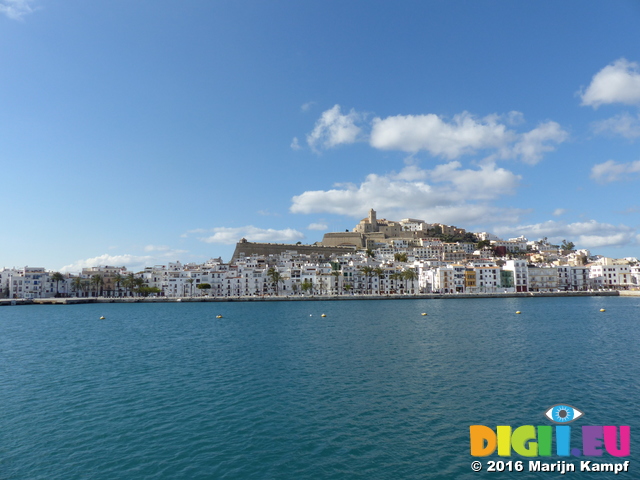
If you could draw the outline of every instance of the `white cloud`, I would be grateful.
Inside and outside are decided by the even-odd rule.
[[[582,105],[590,106],[597,108],[602,104],[621,103],[631,105],[635,105],[640,104],[640,72],[638,63],[634,62],[630,62],[623,58],[611,63],[595,74],[590,84],[585,91],[581,93]]]
[[[306,228],[309,230],[315,230],[320,231],[327,230],[329,226],[323,223],[312,223]]]
[[[297,137],[294,137],[290,145],[290,148],[294,150],[299,150],[302,148],[299,143],[299,141]]]
[[[436,166],[433,170],[421,170],[413,165],[406,167],[401,172],[384,175],[369,174],[361,185],[347,184],[336,184],[333,189],[324,191],[308,191],[294,197],[290,209],[291,213],[327,213],[344,215],[354,218],[361,218],[371,208],[377,209],[380,216],[391,218],[417,217],[429,221],[449,222],[453,223],[470,222],[477,224],[483,221],[494,222],[498,216],[504,215],[511,221],[517,221],[519,213],[516,209],[497,208],[486,203],[501,196],[512,194],[521,177],[509,171],[491,164],[484,165],[475,170],[463,169],[458,161]]]
[[[510,125],[514,125],[512,126],[523,124],[525,121],[524,116],[521,112],[515,111],[510,111],[505,117],[505,122]]]
[[[626,112],[624,112],[611,118],[597,122],[592,123],[593,130],[597,133],[608,133],[621,136],[631,140],[640,137],[640,113],[635,117]]]
[[[301,107],[301,111],[305,112],[310,110],[316,103],[317,102],[312,101],[304,103]]]
[[[186,232],[180,235],[181,238],[187,238],[192,234],[200,234],[209,232],[209,230],[200,228],[196,229],[193,229]]]
[[[164,245],[146,245],[143,250],[146,252],[156,252],[166,257],[172,257],[176,255],[182,254],[188,252],[185,250],[175,250],[168,246]]]
[[[278,217],[282,215],[281,214],[276,212],[271,212],[266,209],[262,209],[255,212],[262,216],[274,216]]]
[[[556,150],[552,144],[559,144],[565,141],[569,135],[565,132],[558,123],[551,121],[547,121],[530,131],[520,135],[519,139],[512,148],[510,153],[506,153],[503,157],[520,157],[525,163],[532,164],[536,164],[541,160],[544,153]]]
[[[558,208],[554,210],[552,214],[555,216],[560,216],[564,215],[567,211],[566,209]]]
[[[104,254],[99,256],[87,259],[77,261],[71,264],[63,266],[60,270],[61,273],[74,272],[80,272],[83,268],[87,268],[99,266],[124,266],[133,271],[142,270],[145,266],[154,265],[154,258],[150,256],[138,256],[126,254],[124,255],[112,255]]]
[[[489,160],[515,158],[519,158],[527,163],[534,164],[541,160],[544,152],[554,151],[555,145],[564,142],[568,136],[558,123],[549,120],[528,132],[520,133],[507,128],[507,124],[515,125],[523,122],[523,115],[519,112],[511,112],[505,116],[491,115],[479,119],[467,112],[455,115],[450,123],[434,114],[404,116],[400,115],[383,119],[373,118],[370,144],[375,148],[386,150],[397,150],[414,153],[424,150],[435,156],[453,159],[483,151],[495,151],[490,155]]]
[[[516,136],[507,130],[505,125],[498,123],[495,116],[490,116],[478,120],[466,111],[453,117],[452,122],[448,123],[436,114],[416,115],[400,115],[384,118],[373,118],[370,142],[374,148],[386,150],[398,150],[413,153],[423,150],[427,151],[433,155],[453,159],[465,154],[471,154],[478,150],[490,148],[499,148],[513,140]]]
[[[144,251],[147,252],[164,252],[170,250],[170,247],[166,246],[156,245],[148,245],[144,247]]]
[[[450,121],[435,114],[409,115],[399,115],[383,118],[375,117],[370,124],[369,144],[374,148],[382,150],[397,150],[413,154],[424,150],[434,156],[452,160],[468,154],[486,153],[488,161],[517,158],[527,163],[534,164],[541,160],[543,154],[554,150],[556,145],[565,141],[569,136],[558,123],[551,121],[543,122],[531,131],[521,133],[507,127],[518,125],[525,121],[522,113],[513,111],[503,115],[492,114],[479,118],[465,111],[454,116]],[[332,109],[325,111],[317,122],[314,129],[307,137],[307,141],[311,148],[317,151],[318,147],[329,148],[340,144],[353,143],[362,138],[366,138],[366,133],[355,122],[363,122],[365,115],[352,111],[347,115],[341,115],[340,105],[335,105]]]
[[[307,137],[307,142],[312,149],[317,150],[318,147],[329,148],[342,144],[350,143],[354,143],[362,131],[355,123],[361,120],[361,115],[357,113],[353,110],[344,116],[341,112],[341,107],[336,105],[322,113],[313,130]]]
[[[585,222],[579,222],[568,224],[564,222],[551,220],[537,224],[496,228],[495,233],[502,236],[517,235],[523,235],[528,238],[535,239],[546,237],[551,241],[559,243],[564,239],[574,242],[578,248],[591,248],[626,245],[635,243],[637,233],[633,228],[623,225],[617,226],[592,220]]]
[[[31,13],[35,10],[32,6],[33,2],[32,0],[0,0],[0,14],[3,14],[12,19],[19,19],[23,16],[27,14]]]
[[[213,235],[199,239],[206,243],[229,244],[236,244],[241,238],[245,238],[249,241],[256,242],[270,242],[289,243],[299,241],[304,239],[304,234],[296,230],[292,229],[274,230],[276,229],[263,229],[253,226],[245,226],[236,228],[222,227],[212,228]]]
[[[405,166],[399,173],[391,175],[394,180],[414,181],[419,180],[426,180],[428,173],[428,171],[420,169],[419,166],[412,164]]]
[[[462,171],[460,162],[455,161],[450,163],[436,166],[433,170],[428,173],[428,177],[435,183],[451,183],[450,187],[441,187],[448,196],[462,200],[490,200],[502,195],[512,194],[521,177],[503,168],[496,168],[495,164],[489,163],[480,166],[478,170],[466,169]]]
[[[607,183],[624,179],[629,179],[629,176],[640,172],[640,160],[627,163],[617,163],[613,160],[609,160],[604,163],[593,165],[590,177],[600,183]]]

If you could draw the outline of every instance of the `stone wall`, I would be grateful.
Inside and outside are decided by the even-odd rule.
[[[348,254],[356,250],[352,247],[336,247],[317,245],[287,244],[263,243],[255,243],[244,240],[237,243],[231,262],[232,263],[242,256],[249,257],[253,254],[266,256],[281,254],[287,252],[295,252],[299,254],[314,255],[328,260],[331,255],[335,254],[339,255]]]

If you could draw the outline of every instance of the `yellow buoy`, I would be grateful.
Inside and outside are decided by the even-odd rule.
[[[321,317],[326,317],[326,314],[322,313],[324,314],[321,314]]]
[[[521,311],[517,311],[514,313],[518,314],[521,314]]]
[[[424,313],[420,314],[423,316],[427,316],[427,313],[422,312]]]
[[[222,318],[224,317],[221,315],[218,315],[215,317],[219,319]]]
[[[600,312],[605,312],[606,311],[603,307],[602,309],[601,307]]]
[[[102,320],[106,318],[103,316],[100,317],[101,321]]]

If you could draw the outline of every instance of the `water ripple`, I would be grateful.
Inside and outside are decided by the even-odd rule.
[[[0,395],[0,479],[205,479],[410,479],[489,478],[491,474],[470,472],[468,425],[543,425],[542,411],[549,406],[563,401],[584,410],[590,424],[637,425],[639,384],[636,378],[640,360],[637,300],[622,298],[506,299],[228,304],[130,304],[7,307],[0,309]],[[523,471],[519,479],[548,477]]]

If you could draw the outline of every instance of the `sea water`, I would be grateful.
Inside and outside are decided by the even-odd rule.
[[[585,298],[545,298],[229,303],[110,304],[0,307],[0,479],[368,479],[495,478],[557,478],[557,474],[528,472],[527,458],[471,457],[469,443],[470,425],[553,425],[543,416],[548,407],[561,403],[578,407],[585,415],[571,425],[577,430],[582,425],[631,425],[631,457],[620,459],[608,456],[591,460],[613,462],[630,460],[631,469],[617,478],[640,477],[635,431],[640,428],[638,402],[640,395],[640,298],[593,297]],[[524,460],[524,472],[486,473],[488,460]],[[604,478],[611,473],[566,473],[571,478]],[[555,456],[536,460],[578,462],[579,458]],[[476,474],[469,465],[480,459],[485,469]]]

